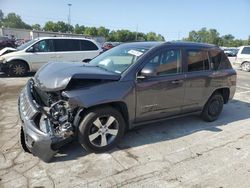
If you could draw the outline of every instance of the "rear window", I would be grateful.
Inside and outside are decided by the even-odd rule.
[[[188,72],[200,71],[209,70],[209,59],[208,52],[203,50],[193,49],[188,49],[187,52],[188,68]]]
[[[81,50],[84,51],[89,51],[98,50],[98,48],[93,42],[86,40],[80,40],[81,42],[80,41],[81,45]]]
[[[250,54],[250,47],[244,47],[241,53],[242,54]]]
[[[55,42],[55,50],[58,51],[80,51],[80,42],[79,40],[67,39],[56,39]]]

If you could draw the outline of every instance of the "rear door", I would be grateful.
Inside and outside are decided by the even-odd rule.
[[[184,80],[184,76],[182,70],[182,59],[181,50],[177,48],[166,48],[152,56],[145,66],[155,67],[156,72],[156,76],[150,77],[143,79],[137,79],[136,86],[136,121],[139,122],[161,118],[181,113],[181,107],[183,102],[184,92],[184,86],[183,88]]]
[[[185,51],[185,85],[185,94],[183,106],[183,113],[187,112],[194,111],[202,109],[204,102],[211,94],[209,89],[211,84],[210,82],[211,82],[212,77],[210,76],[212,73],[210,69],[210,63],[209,54],[207,50],[198,48],[187,48]]]
[[[100,54],[100,50],[99,50],[98,46],[91,41],[87,40],[80,40],[81,46],[81,57],[80,55],[81,60],[88,60],[88,59],[90,60],[99,55]]]
[[[80,48],[80,41],[76,39],[54,39],[56,54],[56,58],[58,62],[77,62],[81,61],[80,56],[79,54],[81,53]]]

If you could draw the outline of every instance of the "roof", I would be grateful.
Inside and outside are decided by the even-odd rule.
[[[80,39],[85,40],[95,41],[92,39],[81,37],[69,37],[67,36],[63,37],[59,36],[61,37],[54,36],[56,37],[39,37],[35,39],[40,39],[38,40],[43,39],[79,39],[82,40]]]
[[[218,46],[211,44],[204,43],[188,42],[183,41],[179,42],[180,41],[176,42],[162,42],[152,41],[148,41],[146,42],[135,42],[123,43],[122,45],[134,46],[140,48],[140,47],[143,48],[150,48],[162,45],[177,46],[193,47],[210,48],[214,47],[218,47]]]
[[[167,44],[172,45],[170,44],[177,46],[196,47],[206,47],[204,48],[218,47],[217,45],[205,43],[192,42],[184,41],[178,41],[176,42],[168,42],[164,43]]]

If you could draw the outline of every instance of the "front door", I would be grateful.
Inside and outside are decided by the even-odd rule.
[[[181,49],[169,49],[167,48],[154,55],[150,59],[145,65],[145,67],[154,67],[155,72],[155,76],[149,77],[142,79],[137,78],[136,87],[136,121],[139,122],[167,117],[173,115],[181,113],[181,109],[183,101],[184,95],[184,75],[182,70],[182,66]],[[140,72],[137,74],[140,75]]]
[[[37,70],[42,66],[47,63],[50,62],[57,61],[56,57],[56,53],[55,53],[53,44],[53,40],[49,39],[44,39],[46,40],[42,40],[36,43],[31,47],[33,48],[32,52],[27,52],[31,54],[29,54],[29,60],[31,64],[32,68],[32,70],[36,71]]]

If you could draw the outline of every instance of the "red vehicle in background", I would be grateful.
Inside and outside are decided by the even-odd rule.
[[[7,37],[0,37],[0,50],[6,47],[10,47],[14,48],[17,46],[15,44],[15,40],[13,39],[11,39]]]
[[[119,42],[105,42],[102,47],[103,51],[106,51],[120,44]]]

